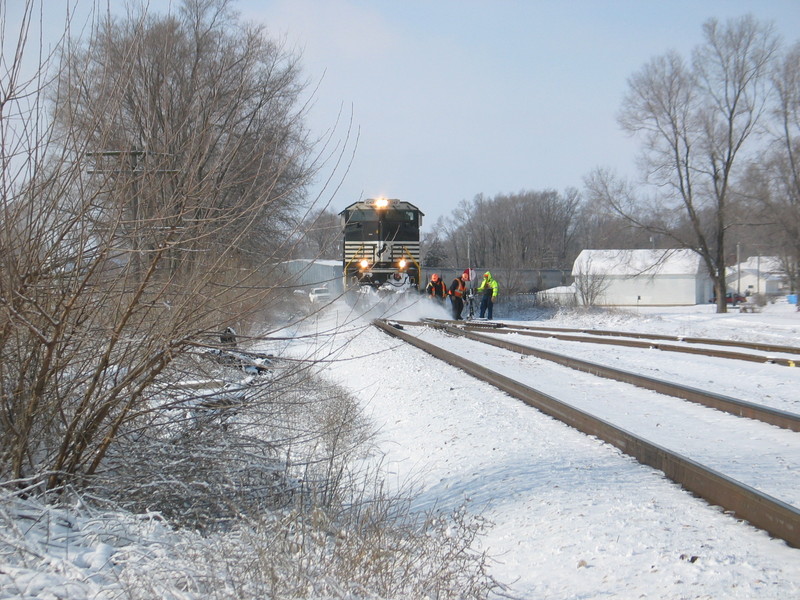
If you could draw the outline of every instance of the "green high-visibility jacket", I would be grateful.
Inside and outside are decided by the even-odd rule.
[[[491,289],[492,297],[494,299],[498,298],[499,289],[499,285],[497,281],[492,277],[490,271],[485,271],[483,279],[480,285],[478,286],[477,291],[480,294],[484,293],[488,293],[488,290]]]

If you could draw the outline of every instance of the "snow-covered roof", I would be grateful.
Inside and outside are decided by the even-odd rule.
[[[771,256],[753,256],[741,263],[741,268],[742,272],[750,272],[755,275],[760,274],[763,278],[768,274],[781,274],[785,271],[779,257]],[[727,271],[734,274],[737,269],[736,264]]]
[[[322,259],[293,259],[285,262],[288,263],[298,263],[313,264],[327,266],[334,266],[342,267],[342,260]]]
[[[559,286],[547,289],[539,292],[542,296],[565,295],[575,295],[578,289],[576,284],[573,283],[567,286]]]
[[[573,276],[583,273],[591,273],[628,276],[643,275],[695,275],[705,271],[700,256],[694,251],[687,249],[652,250],[648,249],[611,249],[609,250],[583,250],[576,259],[572,271]]]

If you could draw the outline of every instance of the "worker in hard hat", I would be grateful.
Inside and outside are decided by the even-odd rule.
[[[442,302],[448,295],[446,285],[437,273],[431,274],[431,279],[426,287],[426,293],[429,297],[434,298]]]

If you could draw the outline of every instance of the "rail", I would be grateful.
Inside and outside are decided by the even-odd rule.
[[[450,333],[525,355],[533,356],[598,376],[634,385],[646,389],[699,404],[741,417],[750,418],[793,431],[800,432],[800,415],[715,393],[626,371],[553,352],[497,339],[472,331],[468,328],[459,328],[442,321],[426,322],[429,326],[442,329]],[[513,330],[492,329],[493,333],[509,333]]]
[[[668,335],[664,334],[653,334],[634,332],[626,332],[610,330],[544,327],[546,326],[514,325],[513,329],[536,331],[576,333],[598,336],[607,336],[628,337],[636,339],[660,340],[696,344],[727,346],[732,346],[767,352],[773,352],[794,353],[800,355],[800,347],[743,341]]]
[[[699,338],[683,338],[676,336],[667,336],[596,330],[578,330],[523,326],[508,327],[501,323],[490,323],[474,322],[465,325],[465,329],[475,331],[490,329],[495,333],[504,334],[514,334],[544,338],[551,338],[560,340],[652,349],[673,352],[694,354],[794,367],[800,366],[800,348],[796,347]],[[659,340],[683,342],[689,344],[697,344],[735,346],[766,352],[797,353],[795,357],[779,357],[687,346],[659,343]],[[579,332],[587,335],[575,335],[560,332]],[[609,336],[618,336],[617,339],[608,339]],[[635,339],[618,339],[620,337],[629,337]],[[650,341],[639,341],[641,339]]]

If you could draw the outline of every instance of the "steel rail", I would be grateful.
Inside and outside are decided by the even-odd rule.
[[[693,337],[618,331],[572,328],[561,328],[515,324],[512,328],[525,330],[573,333],[580,333],[599,336],[615,336],[639,339],[660,340],[696,344],[715,345],[731,347],[738,347],[765,352],[777,352],[800,355],[800,347],[753,342]],[[481,326],[474,323],[471,326]]]
[[[490,384],[548,415],[588,435],[594,436],[616,447],[639,462],[661,471],[671,480],[713,505],[717,505],[796,548],[800,548],[800,510],[771,496],[706,467],[699,463],[635,435],[606,421],[567,404],[547,394],[415,337],[384,320],[377,319],[372,323],[388,334],[404,341]]]
[[[648,334],[640,334],[641,338],[653,339],[653,341],[641,341],[634,339],[613,339],[600,337],[592,338],[579,335],[563,334],[551,329],[533,330],[524,326],[508,327],[500,323],[489,326],[481,324],[470,323],[462,326],[467,330],[476,331],[490,329],[495,333],[506,334],[514,334],[544,338],[552,338],[564,341],[572,341],[640,348],[655,349],[664,351],[695,354],[722,358],[742,360],[752,362],[774,364],[793,367],[800,366],[800,355],[792,358],[767,356],[763,355],[693,347],[659,343],[656,339],[662,339]],[[701,338],[686,338],[681,341],[695,340],[691,343],[711,343]],[[782,347],[782,348],[800,352],[800,348]],[[728,345],[744,346],[744,344],[732,343]],[[619,332],[613,335],[626,335]],[[718,343],[724,340],[713,340]],[[438,321],[444,324],[448,321]]]
[[[445,322],[426,322],[427,325],[441,329],[453,334],[525,355],[530,355],[598,376],[622,382],[702,405],[738,416],[757,420],[800,433],[800,414],[792,413],[708,391],[658,379],[579,359],[550,351],[530,347],[505,340],[501,340],[450,325]]]

